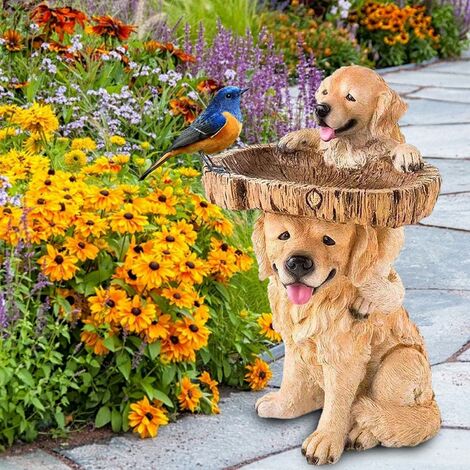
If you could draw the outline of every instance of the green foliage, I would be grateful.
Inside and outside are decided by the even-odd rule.
[[[463,40],[460,36],[460,32],[452,5],[437,5],[432,8],[432,21],[433,25],[440,36],[438,53],[440,57],[449,58],[459,57],[464,49],[468,44],[468,40]]]

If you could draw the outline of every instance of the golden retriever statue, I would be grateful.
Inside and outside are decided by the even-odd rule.
[[[326,164],[337,168],[350,169],[360,168],[372,161],[389,157],[395,170],[406,172],[418,170],[422,167],[423,162],[419,149],[406,143],[398,125],[398,121],[406,111],[407,105],[394,90],[390,88],[378,73],[365,67],[354,65],[340,68],[322,81],[316,94],[315,118],[319,127],[315,129],[305,129],[289,133],[278,142],[279,149],[284,152],[293,152],[312,148],[318,150]],[[384,230],[381,238],[386,239],[384,247],[379,246],[379,255],[366,285],[356,284],[358,295],[350,311],[359,317],[366,317],[380,305],[382,312],[393,311],[401,305],[404,297],[404,288],[399,282],[391,283],[387,281],[391,266],[403,242],[404,235],[402,228]],[[389,251],[389,245],[399,247],[395,254]]]
[[[379,444],[389,447],[414,446],[434,436],[440,428],[440,415],[431,384],[431,372],[422,337],[402,306],[385,315],[379,308],[366,319],[357,320],[349,313],[357,295],[358,278],[366,279],[377,260],[382,230],[353,224],[340,224],[302,217],[265,213],[257,221],[253,234],[253,243],[259,266],[260,279],[270,278],[268,290],[273,316],[273,326],[281,335],[285,345],[284,371],[280,390],[266,394],[255,403],[259,417],[289,419],[323,408],[317,430],[303,442],[302,450],[308,462],[318,465],[337,462],[345,447],[363,451]],[[393,283],[397,276],[393,269],[388,279]]]

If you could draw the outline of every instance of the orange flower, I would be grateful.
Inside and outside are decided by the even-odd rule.
[[[223,87],[223,84],[212,79],[207,79],[199,82],[197,86],[197,90],[203,93],[207,93],[210,94],[214,93]]]
[[[170,105],[171,111],[174,116],[183,115],[184,119],[186,123],[191,124],[195,120],[201,109],[197,103],[188,97],[180,97],[182,98],[170,100]]]
[[[39,5],[32,11],[31,18],[38,26],[43,27],[46,33],[56,32],[58,35],[60,40],[62,41],[65,33],[73,35],[77,22],[83,29],[88,17],[82,12],[71,7],[51,8],[45,3]]]
[[[143,399],[130,405],[131,411],[128,416],[129,425],[139,434],[141,438],[151,437],[155,437],[158,432],[159,426],[168,424],[168,417],[162,408],[152,405],[146,396]]]
[[[118,19],[112,17],[108,15],[103,16],[95,16],[92,18],[95,24],[91,29],[93,33],[99,36],[110,37],[116,37],[120,41],[124,41],[128,39],[131,33],[132,33],[136,30],[136,26],[132,25],[127,25]]]
[[[178,396],[179,405],[181,410],[189,410],[194,413],[199,404],[200,400],[202,397],[202,393],[198,385],[192,383],[188,377],[184,377],[179,384],[180,388],[180,393]]]
[[[21,34],[14,30],[9,29],[5,32],[2,38],[5,42],[5,46],[8,51],[13,52],[17,52],[23,49],[22,38]]]

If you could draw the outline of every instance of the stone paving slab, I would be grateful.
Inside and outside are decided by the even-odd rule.
[[[469,348],[460,355],[459,355],[457,359],[460,361],[466,361],[470,362],[470,348]]]
[[[423,72],[444,72],[449,73],[470,74],[470,61],[446,61],[435,63],[437,64],[432,64],[422,69]]]
[[[405,229],[405,245],[396,264],[397,271],[408,289],[437,289],[441,290],[452,289],[459,289],[466,290],[470,289],[470,233],[423,226],[412,226]]]
[[[397,84],[399,83],[392,85],[393,90],[397,92],[401,95],[406,95],[412,93],[416,91],[421,87],[415,85]]]
[[[366,469],[387,470],[468,470],[470,458],[470,431],[462,430],[443,429],[435,438],[414,448],[403,448],[395,449],[379,447],[362,452],[349,451],[344,453],[340,461],[333,466],[334,470],[362,470]],[[292,450],[268,457],[242,467],[245,470],[310,470],[315,467],[307,464],[305,458],[301,455],[300,447]]]
[[[383,75],[384,79],[392,85],[392,89],[394,84],[403,84],[419,86],[426,86],[444,88],[454,88],[470,89],[470,81],[468,75],[455,73],[451,70],[447,73],[426,72],[421,69],[417,70],[407,70],[388,73]]]
[[[469,169],[470,165],[468,161],[456,159],[440,159],[426,158],[426,161],[430,164],[438,168],[441,174],[442,179],[441,194],[442,194],[466,191],[470,192],[470,173]]]
[[[470,159],[470,146],[468,140],[468,136],[470,136],[470,124],[452,124],[448,125],[440,125],[436,126],[428,125],[419,125],[404,127],[402,131],[406,138],[406,142],[414,145],[418,147],[424,157],[455,158],[465,158]]]
[[[51,455],[41,450],[35,450],[37,451],[27,453],[20,455],[14,455],[3,458],[0,461],[0,470],[70,470],[70,467]]]
[[[410,94],[410,97],[425,98],[425,99],[448,102],[470,103],[470,94],[463,92],[459,89],[444,89],[438,88],[426,87]],[[436,103],[436,110],[440,109],[440,106],[445,106],[445,104]],[[391,86],[395,89],[395,83]]]
[[[408,110],[400,122],[400,125],[422,125],[447,123],[470,123],[470,107],[464,103],[447,103],[444,105],[439,105],[434,101],[423,99],[410,98],[405,98],[408,105]]]
[[[421,221],[421,224],[464,230],[470,231],[470,193],[464,193],[466,194],[448,195],[441,195],[438,200],[434,209],[431,215]]]
[[[223,468],[277,451],[289,448],[302,442],[316,427],[319,416],[318,412],[290,421],[261,419],[255,414],[254,405],[257,399],[270,390],[265,390],[259,393],[239,392],[232,392],[221,401],[221,414],[212,416],[198,416],[188,415],[181,418],[176,422],[161,428],[156,439],[143,439],[129,435],[113,438],[108,443],[87,445],[64,451],[62,453],[76,462],[85,470],[116,470],[153,469],[184,470],[200,468],[205,470]]]
[[[470,363],[466,362],[454,362],[437,365],[432,368],[432,373],[433,387],[436,395],[436,399],[441,411],[443,426],[470,428],[470,396],[469,392],[470,386]]]

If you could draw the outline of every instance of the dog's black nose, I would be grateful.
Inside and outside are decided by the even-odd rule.
[[[304,256],[300,256],[296,255],[288,258],[285,264],[287,270],[297,278],[300,278],[305,275],[309,273],[314,270],[314,265],[313,260],[309,258]]]
[[[321,118],[323,118],[327,116],[331,110],[330,106],[328,104],[324,103],[320,103],[315,106],[315,113]]]

